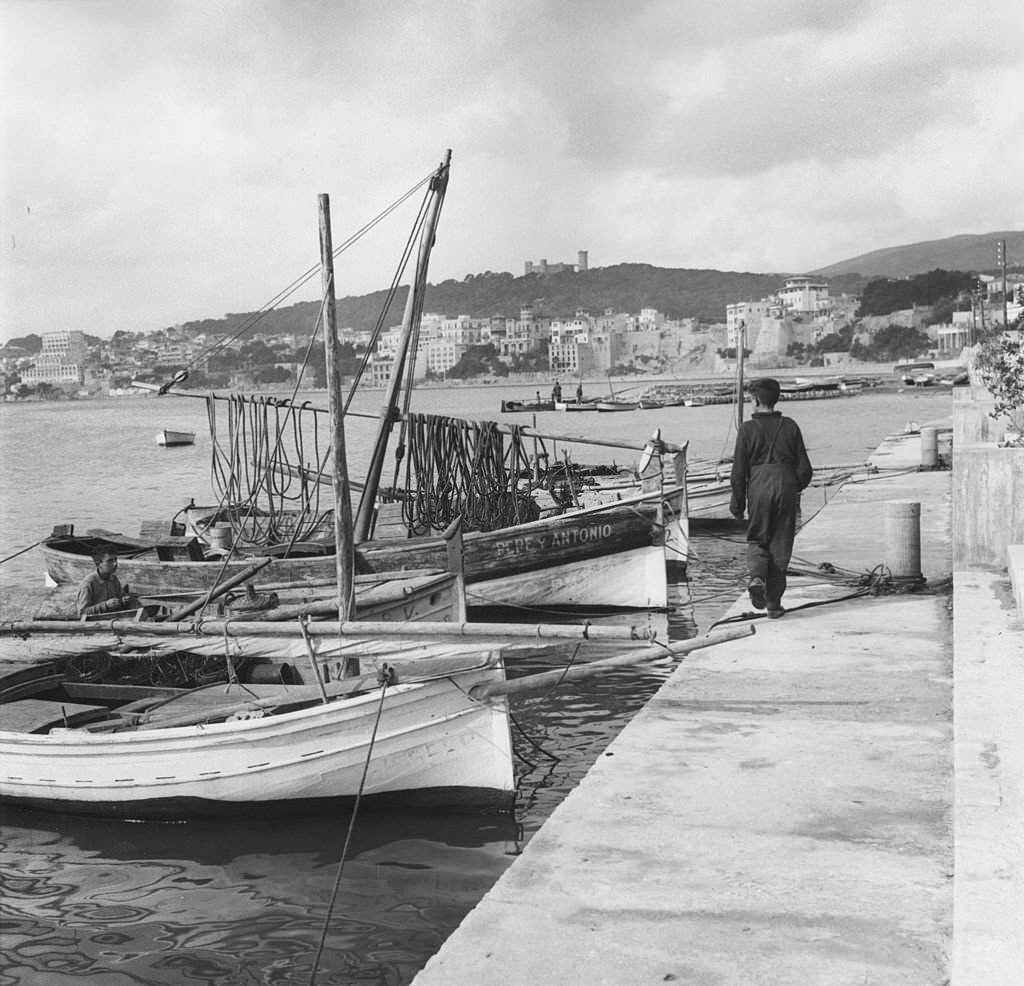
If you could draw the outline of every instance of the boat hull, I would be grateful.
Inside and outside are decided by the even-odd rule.
[[[277,810],[292,810],[311,802],[361,797],[410,804],[509,806],[515,792],[507,704],[503,698],[479,702],[468,697],[470,689],[504,674],[500,666],[389,688],[382,699],[379,688],[356,697],[260,718],[110,733],[60,728],[45,734],[0,733],[0,799],[13,803],[72,812],[131,818],[171,819],[245,813],[255,806]]]
[[[500,593],[495,583],[509,582],[508,604],[615,606],[642,608],[665,606],[667,598],[665,508],[662,494],[644,494],[607,506],[568,513],[490,532],[473,532],[464,536],[463,559],[467,598],[471,606]],[[162,561],[152,552],[119,556],[118,576],[137,594],[209,589],[253,564],[253,555],[227,561]],[[447,568],[447,548],[439,538],[369,540],[358,545],[356,565],[360,573]],[[55,583],[79,583],[94,570],[89,539],[53,538],[42,544],[48,575]],[[333,555],[273,559],[259,574],[260,585],[332,579],[336,573]],[[686,561],[685,524],[673,524],[672,560]],[[584,566],[585,572],[578,581],[588,595],[564,572],[573,565]],[[675,514],[685,522],[684,493],[678,492]],[[627,578],[619,562],[628,562],[633,581]]]
[[[157,444],[166,447],[190,445],[194,444],[195,438],[195,433],[191,432],[182,432],[163,429],[157,434],[156,439]]]

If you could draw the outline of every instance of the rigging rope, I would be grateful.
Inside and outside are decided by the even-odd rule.
[[[235,540],[265,545],[306,540],[331,529],[332,509],[321,505],[321,484],[310,479],[324,472],[330,448],[321,449],[318,418],[307,402],[298,406],[289,401],[270,397],[259,399],[230,398],[226,404],[224,435],[220,433],[216,402],[207,400],[211,442],[211,484],[219,499],[219,508],[210,522],[230,522]],[[306,437],[311,434],[311,449]]]
[[[416,535],[443,530],[460,515],[466,530],[490,531],[535,519],[540,515],[537,506],[529,495],[529,487],[522,487],[522,477],[530,475],[530,460],[522,428],[514,427],[510,435],[500,430],[494,422],[478,422],[410,412],[407,416],[406,438],[408,442],[404,486],[393,488],[388,498],[401,500],[403,519],[408,530]]]

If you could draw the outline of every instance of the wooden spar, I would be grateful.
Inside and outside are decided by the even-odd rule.
[[[633,626],[601,626],[570,624],[526,624],[470,622],[462,623],[431,621],[411,622],[367,621],[317,621],[306,624],[306,632],[312,637],[337,635],[355,637],[378,636],[413,637],[428,636],[486,638],[494,637],[541,640],[576,639],[599,641],[649,641],[655,638],[655,631]],[[137,636],[281,636],[285,631],[278,623],[247,620],[208,620],[197,623],[152,623],[123,619],[99,621],[35,620],[0,623],[0,637],[53,633],[80,636],[124,635]]]
[[[331,427],[333,471],[335,554],[338,601],[338,612],[342,621],[348,621],[354,610],[354,544],[352,534],[352,512],[348,478],[343,412],[340,405],[341,381],[339,346],[337,336],[333,252],[329,196],[321,193],[318,197],[322,284],[325,300],[324,318],[327,380]]]
[[[496,430],[505,434],[513,434],[518,429],[523,435],[551,441],[607,447],[635,451],[644,451],[645,443],[601,439],[576,435],[556,434],[538,430],[533,426],[513,426],[500,422],[494,422]],[[188,392],[170,390],[167,395],[201,399],[247,401],[256,403],[264,399],[241,396],[233,397],[223,396],[213,393]],[[346,412],[348,416],[380,420],[382,416],[350,410]],[[678,453],[685,450],[687,446],[663,442],[666,451]],[[141,381],[132,381],[133,386],[158,391],[161,386]],[[407,417],[396,409],[390,416],[390,423],[398,423]],[[329,478],[309,471],[308,479],[325,483],[330,482]],[[328,413],[328,409],[308,405],[305,409],[314,413]],[[299,474],[296,468],[278,467],[280,471],[293,475]],[[361,488],[361,483],[350,480],[350,487]]]
[[[756,633],[753,624],[673,644],[652,647],[581,665],[558,669],[513,679],[480,684],[469,690],[470,697],[479,701],[495,696],[516,694],[557,685],[567,681],[581,680],[601,673],[606,670],[638,664],[663,658],[685,655],[695,650],[746,637]]]
[[[213,588],[198,599],[169,614],[164,622],[171,622],[176,623],[192,613],[205,607],[207,604],[241,583],[248,580],[274,559],[268,557],[247,567],[236,575]]]
[[[387,402],[382,410],[379,427],[356,517],[354,532],[356,543],[369,538],[376,498],[392,427],[398,413],[398,399],[405,374],[406,360],[415,358],[415,352],[410,357],[409,346],[420,320],[424,298],[430,253],[433,246],[441,207],[446,191],[450,171],[451,153],[449,149],[431,181],[431,197],[421,232],[417,264],[408,292],[403,320],[403,330],[387,393]]]

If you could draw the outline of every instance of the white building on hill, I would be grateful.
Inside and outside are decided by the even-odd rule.
[[[20,372],[22,384],[33,385],[44,382],[56,385],[73,386],[81,386],[84,382],[84,365],[87,359],[88,349],[83,332],[76,330],[68,330],[42,334],[42,350],[33,367]]]

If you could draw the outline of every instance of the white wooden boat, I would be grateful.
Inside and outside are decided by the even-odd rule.
[[[179,431],[168,429],[162,429],[156,436],[156,441],[158,445],[168,447],[192,445],[195,441],[195,432]]]
[[[597,401],[589,400],[579,401],[572,399],[572,400],[554,401],[554,409],[560,411],[573,412],[597,411]]]
[[[387,802],[508,807],[515,791],[506,699],[473,700],[470,689],[505,678],[500,657],[478,658],[428,675],[411,675],[392,684],[372,676],[328,682],[323,688],[280,684],[222,684],[190,690],[134,710],[63,700],[51,681],[47,699],[24,697],[4,704],[0,734],[0,800],[42,809],[130,818],[179,819],[306,807],[312,802],[361,796]]]

